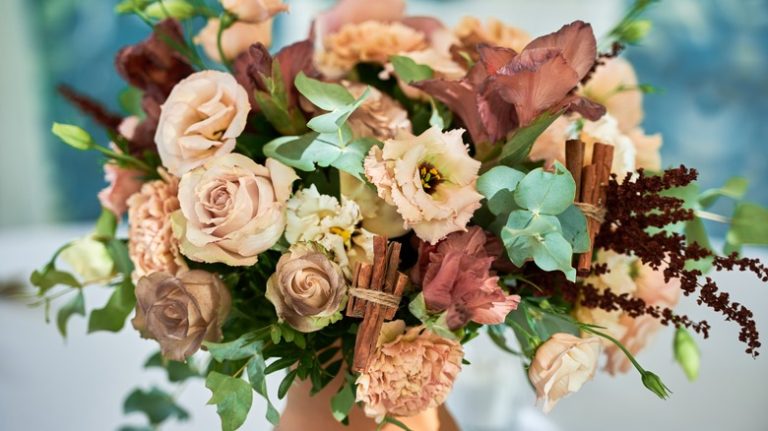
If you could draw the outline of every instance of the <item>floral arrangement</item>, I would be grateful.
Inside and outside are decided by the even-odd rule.
[[[84,287],[104,283],[114,290],[106,305],[89,311],[88,331],[120,331],[127,318],[142,337],[157,341],[160,351],[146,366],[166,368],[171,382],[203,376],[226,431],[243,425],[254,392],[267,398],[266,375],[284,370],[278,397],[296,389],[295,380],[307,381],[312,394],[333,387],[329,415],[345,424],[356,403],[369,418],[408,429],[408,418],[442,405],[466,360],[462,346],[485,332],[505,352],[520,356],[544,412],[588,381],[603,363],[610,374],[637,370],[645,387],[664,399],[670,392],[659,377],[634,359],[663,324],[675,326],[675,356],[690,379],[698,375],[699,356],[691,331],[707,337],[710,325],[673,311],[683,294],[738,324],[748,354],[757,355],[760,342],[751,311],[719,290],[707,272],[739,269],[768,282],[768,267],[738,254],[743,243],[765,243],[768,210],[741,200],[747,184],[737,177],[718,190],[698,191],[695,171],[685,167],[663,170],[659,154],[661,137],[642,130],[642,95],[654,88],[639,84],[630,64],[617,56],[625,46],[639,41],[650,26],[638,16],[651,1],[639,1],[599,45],[590,25],[578,20],[537,39],[496,20],[465,19],[453,29],[430,17],[404,16],[404,2],[344,0],[315,18],[308,39],[270,53],[272,19],[289,8],[278,0],[223,0],[215,5],[199,0],[124,0],[117,11],[136,15],[151,27],[150,37],[117,53],[116,70],[131,86],[120,96],[126,113],[117,116],[69,87],[61,93],[105,128],[112,142],[103,146],[77,125],[54,124],[53,132],[72,148],[102,152],[108,187],[97,195],[104,209],[92,235],[65,244],[49,263],[31,276],[43,303],[71,294],[58,310],[57,324],[64,336],[70,316],[86,315]],[[188,414],[157,388],[136,390],[126,399],[125,410],[145,412],[151,425]],[[725,250],[718,254],[707,238],[704,220],[730,221]],[[730,219],[707,211],[722,196],[737,201]],[[267,418],[276,425],[281,415],[268,402]],[[127,225],[127,238],[117,238],[119,225]],[[56,266],[58,259],[69,264],[71,273]]]

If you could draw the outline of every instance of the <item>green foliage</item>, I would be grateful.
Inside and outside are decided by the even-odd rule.
[[[136,303],[136,299],[134,293],[134,286],[130,277],[126,277],[123,281],[115,286],[114,290],[107,303],[103,308],[93,310],[90,315],[88,329],[89,333],[100,331],[118,332],[123,328],[126,319],[133,311]]]
[[[110,211],[103,208],[101,214],[97,220],[94,232],[94,238],[104,241],[107,241],[114,238],[116,231],[118,221],[115,215]]]
[[[217,407],[217,412],[221,419],[222,431],[233,431],[239,428],[244,423],[252,404],[252,390],[250,385],[242,379],[222,374],[212,370],[208,375],[206,379],[206,387],[212,392],[212,396],[208,403]]]
[[[458,340],[460,337],[455,333],[449,329],[446,320],[447,316],[447,312],[435,314],[430,313],[427,309],[423,293],[419,293],[409,304],[409,310],[412,315],[418,319],[432,332],[442,337],[454,340]]]
[[[254,339],[254,333],[248,333],[235,340],[230,342],[222,343],[205,342],[204,344],[216,361],[222,362],[226,360],[236,360],[249,358],[262,350],[263,346],[262,340]]]
[[[143,92],[135,87],[127,86],[118,94],[118,102],[120,107],[124,112],[126,114],[130,116],[135,116],[143,120],[147,116],[143,110],[142,105]]]
[[[730,227],[726,235],[726,253],[733,251],[738,251],[742,245],[750,244],[757,245],[768,245],[768,208],[752,203],[746,202],[742,202],[737,204],[732,217]]]
[[[92,137],[87,131],[77,126],[57,123],[53,123],[52,129],[52,133],[63,141],[63,142],[72,147],[79,150],[88,150],[94,148],[96,145]]]
[[[125,414],[129,414],[135,412],[139,412],[145,414],[151,425],[155,426],[163,422],[172,417],[182,421],[187,420],[190,416],[185,410],[178,406],[172,396],[154,386],[150,391],[145,391],[141,389],[135,389],[124,401],[123,409]]]
[[[433,70],[427,65],[418,64],[408,56],[395,56],[390,57],[390,61],[394,68],[396,74],[400,79],[406,83],[421,81],[433,78],[434,74]]]
[[[331,398],[331,408],[333,416],[337,421],[342,422],[346,420],[350,411],[355,403],[355,389],[354,376],[348,375],[344,384],[335,395]]]
[[[308,77],[302,72],[296,76],[295,84],[298,91],[317,107],[329,112],[312,118],[306,126],[319,133],[336,133],[354,111],[360,106],[370,93],[369,88],[356,100],[349,91],[339,84],[322,82]]]
[[[274,425],[278,425],[280,414],[271,402],[268,395],[266,383],[266,375],[265,370],[266,366],[264,358],[260,352],[255,352],[253,356],[247,364],[247,373],[249,381],[253,390],[264,398],[267,402],[267,408],[266,417],[268,421]]]
[[[57,315],[57,327],[63,338],[66,338],[67,334],[67,323],[71,316],[76,315],[85,316],[85,299],[82,290],[77,290],[74,297],[69,301],[59,308]]]
[[[703,192],[698,196],[698,204],[702,209],[706,209],[715,204],[720,197],[727,197],[737,201],[743,199],[748,187],[748,179],[741,177],[732,177],[726,181],[726,182],[722,187],[714,189],[710,189]]]
[[[546,112],[540,115],[530,124],[515,131],[503,145],[499,159],[501,164],[508,166],[514,166],[527,160],[529,154],[536,140],[563,112],[561,111],[554,113]]]
[[[698,378],[700,367],[700,352],[695,340],[689,332],[684,327],[676,328],[673,345],[675,359],[681,367],[689,380],[694,381]]]
[[[586,220],[579,210],[573,206],[575,191],[575,183],[569,172],[561,164],[556,163],[554,172],[548,172],[541,168],[537,168],[526,174],[505,166],[495,167],[481,176],[478,181],[478,190],[486,197],[489,210],[498,218],[507,217],[506,225],[501,229],[500,235],[510,258],[515,265],[521,266],[530,259],[540,268],[546,271],[560,270],[571,280],[575,280],[576,272],[570,263],[574,250],[586,250],[588,241],[586,226]]]
[[[280,66],[278,60],[274,58],[272,66],[271,77],[261,76],[267,89],[266,92],[257,90],[254,94],[256,101],[265,117],[280,134],[285,135],[297,135],[306,132],[305,118],[298,108],[291,105]]]
[[[487,330],[488,334],[491,339],[501,350],[513,355],[520,355],[521,353],[513,349],[508,346],[505,334],[507,327],[506,325],[488,325]]]
[[[82,287],[78,280],[70,273],[58,270],[52,265],[46,265],[43,269],[34,271],[31,275],[30,279],[30,283],[38,288],[39,295],[41,296],[56,285],[63,285],[78,288]]]
[[[651,22],[647,20],[639,19],[639,16],[650,6],[660,0],[635,0],[633,4],[619,23],[609,31],[609,32],[601,41],[601,46],[607,49],[611,44],[615,42],[623,44],[638,44],[647,34],[651,28]]]
[[[194,363],[192,358],[187,359],[187,362],[181,362],[165,359],[159,351],[148,358],[144,365],[145,368],[163,368],[167,373],[168,380],[173,383],[181,382],[194,377],[201,377],[200,373],[194,368]]]

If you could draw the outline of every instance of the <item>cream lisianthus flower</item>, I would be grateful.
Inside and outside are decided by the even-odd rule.
[[[565,333],[557,333],[552,336],[537,349],[528,371],[529,378],[536,391],[538,401],[542,403],[542,409],[546,414],[554,407],[559,400],[571,393],[577,392],[583,385],[595,375],[601,346],[601,342],[597,337],[581,338]]]
[[[286,203],[290,196],[293,182],[298,178],[292,169],[273,159],[267,159],[264,166],[240,154],[233,153],[213,159],[204,165],[184,175],[180,182],[178,195],[181,209],[172,215],[173,231],[180,244],[181,253],[194,261],[210,263],[220,262],[232,266],[249,266],[256,263],[259,254],[273,246],[282,236],[286,223]]]
[[[252,45],[257,43],[261,43],[268,47],[271,46],[272,38],[272,18],[264,21],[256,23],[237,21],[223,31],[221,44],[223,53],[227,60],[232,60],[245,51]],[[211,59],[217,62],[223,62],[218,47],[218,35],[220,24],[219,18],[210,18],[204,28],[195,36],[194,41],[196,45],[201,45],[207,56]]]
[[[364,22],[346,24],[336,32],[325,36],[321,48],[317,52],[315,59],[315,67],[327,77],[332,78],[340,78],[353,69],[356,64],[363,62],[386,64],[391,56],[405,52],[416,51],[427,48],[428,44],[425,34],[398,22],[388,23],[376,21],[364,21]]]
[[[385,142],[383,149],[373,146],[364,162],[366,176],[376,187],[380,197],[395,206],[407,225],[413,228],[418,237],[433,244],[452,232],[464,230],[475,210],[479,208],[482,197],[475,187],[481,163],[470,157],[467,148],[462,139],[463,129],[458,129],[443,133],[436,126],[417,136],[403,134]]]
[[[397,335],[393,340],[382,339],[367,369],[360,374],[356,382],[357,386],[356,397],[358,402],[362,402],[365,414],[380,423],[387,415],[406,417],[415,415],[425,410],[439,406],[445,401],[461,368],[463,353],[462,345],[456,341],[441,337],[420,327],[411,328],[398,335],[391,332],[402,328],[403,324],[390,324],[381,332],[387,336]]]
[[[155,139],[159,155],[163,165],[173,175],[180,176],[189,171],[202,165],[212,158],[229,153],[235,148],[237,138],[245,128],[250,105],[247,92],[237,83],[232,75],[223,72],[208,70],[193,74],[178,83],[173,89],[162,107]]]
[[[302,242],[314,242],[318,243],[331,253],[335,262],[339,264],[348,278],[352,276],[352,270],[356,261],[370,261],[373,255],[372,234],[359,227],[362,217],[358,206],[353,200],[344,200],[341,204],[335,197],[320,194],[314,184],[297,192],[287,203],[287,223],[285,233],[286,240],[291,244]]]
[[[596,121],[585,121],[584,125],[580,134],[579,138],[586,143],[585,156],[585,164],[591,164],[592,147],[597,142],[614,146],[614,154],[612,168],[612,173],[616,174],[620,180],[629,172],[634,172],[636,168],[635,162],[637,151],[631,139],[627,136],[619,129],[617,120],[608,113]]]

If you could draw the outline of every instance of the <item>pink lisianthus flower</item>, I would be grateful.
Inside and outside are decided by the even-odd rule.
[[[420,268],[415,271],[414,278],[421,278],[425,302],[428,310],[434,312],[448,311],[446,318],[449,329],[454,330],[460,328],[470,321],[482,324],[501,324],[509,312],[516,309],[521,297],[517,295],[506,295],[499,285],[499,279],[491,271],[491,267],[498,256],[493,251],[495,247],[481,228],[472,225],[466,232],[455,232],[433,247],[421,247],[420,262],[426,262],[422,277]]]
[[[119,219],[120,219],[127,209],[127,201],[129,197],[140,190],[143,184],[143,178],[146,174],[139,170],[121,167],[114,163],[108,163],[104,165],[105,179],[109,185],[98,193],[98,198],[102,207],[110,211]],[[138,117],[127,117],[120,125],[118,129],[120,134],[128,139],[132,139],[139,121]],[[120,152],[114,144],[112,146],[113,150]]]

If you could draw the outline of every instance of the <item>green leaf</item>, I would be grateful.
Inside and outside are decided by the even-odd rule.
[[[307,77],[302,71],[295,77],[295,85],[298,91],[311,102],[318,107],[327,111],[332,111],[336,109],[343,108],[355,102],[355,100],[351,93],[341,85],[333,83],[327,83]]]
[[[130,277],[126,277],[121,283],[116,286],[106,305],[102,308],[93,310],[90,314],[88,332],[105,331],[118,332],[123,328],[126,319],[134,309],[136,301],[134,293],[134,286],[131,281]]]
[[[331,399],[331,406],[333,417],[340,422],[344,421],[348,416],[349,412],[355,404],[355,398],[354,383],[345,383],[335,395]]]
[[[496,166],[479,177],[477,183],[477,188],[479,192],[485,196],[488,201],[488,209],[495,215],[499,215],[516,208],[513,193],[521,180],[525,177],[524,173],[512,168],[505,166]]]
[[[541,269],[545,271],[552,271],[559,270],[563,272],[568,280],[574,282],[576,277],[576,272],[571,263],[573,252],[570,244],[563,238],[562,234],[553,232],[548,234],[544,235],[543,240],[533,250],[533,255],[534,263]]]
[[[251,386],[255,392],[262,396],[267,401],[267,407],[266,418],[271,424],[275,425],[279,424],[280,414],[271,402],[268,395],[266,381],[266,375],[265,370],[266,366],[264,358],[260,352],[255,352],[253,356],[249,361],[247,365],[247,373]]]
[[[382,145],[379,141],[373,138],[363,137],[354,140],[344,147],[340,149],[340,154],[330,165],[340,170],[351,174],[362,181],[364,172],[363,161],[372,147]]]
[[[507,326],[499,324],[500,325],[488,325],[488,334],[491,339],[501,350],[513,355],[520,355],[521,353],[516,351],[508,346],[506,338],[504,333],[507,328]]]
[[[294,364],[298,361],[296,357],[284,357],[274,361],[266,367],[265,372],[266,374],[270,374],[277,371],[287,368]]]
[[[53,134],[62,140],[63,142],[72,147],[79,150],[88,150],[96,146],[94,141],[90,134],[83,129],[77,126],[57,123],[54,123],[52,129]]]
[[[573,204],[557,217],[561,224],[563,237],[572,245],[573,253],[584,253],[588,251],[590,242],[587,227],[587,221],[582,211]]]
[[[57,285],[64,285],[76,288],[82,287],[79,281],[70,273],[55,269],[52,265],[48,265],[41,270],[35,270],[30,277],[30,283],[39,289],[38,295],[42,295],[52,288]]]
[[[161,20],[168,18],[174,18],[178,20],[185,20],[194,17],[196,14],[196,8],[191,4],[184,0],[161,0],[161,1],[151,4],[144,9],[144,13],[149,17]]]
[[[349,117],[364,101],[370,95],[370,87],[363,92],[359,98],[347,105],[333,109],[332,111],[325,114],[319,115],[313,118],[307,123],[307,127],[319,133],[335,133],[342,127]]]
[[[400,79],[406,83],[421,81],[433,78],[434,74],[433,70],[428,65],[417,64],[412,58],[397,55],[390,57],[390,62],[394,67],[395,73]]]
[[[502,148],[500,158],[500,163],[509,166],[513,166],[526,160],[536,140],[562,113],[561,112],[551,113],[545,112],[538,117],[529,125],[516,130],[512,136],[507,141]]]
[[[565,211],[574,201],[576,186],[572,176],[562,164],[555,162],[555,173],[548,172],[541,168],[537,168],[530,172],[520,181],[515,190],[514,198],[518,205],[531,211],[535,214],[557,215]]]
[[[152,425],[157,425],[172,417],[183,421],[189,419],[189,414],[183,409],[176,404],[172,396],[161,390],[154,387],[148,391],[144,391],[140,389],[136,389],[128,396],[124,402],[123,409],[125,414],[140,412],[145,414]]]
[[[301,136],[285,136],[277,138],[271,141],[264,146],[264,152],[265,156],[273,158],[289,166],[305,171],[314,171],[315,160],[322,157],[326,151],[331,150],[323,147],[317,148],[319,134],[315,132],[311,132]],[[326,143],[321,142],[319,143],[331,147],[333,146]]]
[[[681,367],[691,383],[697,379],[700,371],[701,355],[695,340],[685,328],[681,327],[676,330],[673,344],[673,348],[675,359]]]
[[[283,399],[287,393],[294,381],[298,373],[298,369],[294,369],[289,371],[283,379],[280,384],[278,388],[278,398]]]
[[[144,365],[145,368],[151,368],[153,367],[166,369],[168,380],[174,383],[181,382],[193,377],[202,377],[199,372],[192,367],[192,358],[187,359],[187,363],[165,359],[159,351],[158,351],[147,360]]]
[[[409,428],[409,427],[399,420],[395,418],[390,416],[386,416],[380,425],[385,424],[390,424],[394,425],[398,427],[403,431],[415,431]]]
[[[511,213],[506,226],[502,229],[501,237],[510,258],[515,265],[521,266],[528,260],[532,259],[537,266],[546,271],[561,270],[569,280],[575,280],[576,270],[570,265],[573,252],[571,245],[562,235],[562,228],[557,217],[546,215],[537,215],[527,210],[516,210]]]
[[[715,189],[710,189],[702,192],[698,199],[699,205],[704,209],[711,207],[720,197],[727,197],[736,200],[742,199],[746,192],[748,187],[748,179],[741,177],[731,177],[722,187]]]
[[[212,392],[212,396],[208,403],[210,405],[215,404],[217,408],[217,412],[221,419],[222,431],[233,431],[239,428],[245,421],[252,404],[253,391],[250,385],[242,379],[233,377],[213,371],[208,374],[206,381],[206,387]]]
[[[768,245],[768,208],[763,207],[753,203],[744,202],[737,204],[732,217],[730,227],[726,235],[726,244],[729,250],[737,250],[743,245],[751,244],[756,245]]]
[[[271,77],[262,76],[268,92],[256,91],[254,94],[255,99],[261,111],[267,119],[280,134],[285,135],[295,135],[300,134],[306,131],[306,120],[300,110],[290,104],[287,90],[286,90],[281,68],[278,61],[274,59],[272,65],[272,70]]]
[[[263,344],[262,340],[254,338],[253,333],[247,333],[233,341],[222,343],[205,342],[203,343],[208,349],[211,354],[216,361],[222,362],[226,360],[238,360],[251,357],[262,350]]]
[[[143,110],[142,106],[143,92],[135,87],[127,86],[118,94],[118,102],[121,109],[127,114],[131,116],[135,116],[141,119],[143,119],[146,115]]]
[[[114,213],[104,208],[103,207],[101,213],[96,223],[94,234],[95,237],[100,240],[109,240],[114,238],[116,231],[118,221]]]
[[[58,310],[57,317],[57,327],[62,336],[66,338],[67,334],[67,323],[70,317],[76,314],[81,316],[85,316],[85,299],[82,290],[77,290],[76,295]]]
[[[113,238],[106,242],[106,247],[109,254],[113,261],[118,272],[129,278],[134,268],[133,263],[130,258],[127,245],[125,241]]]

